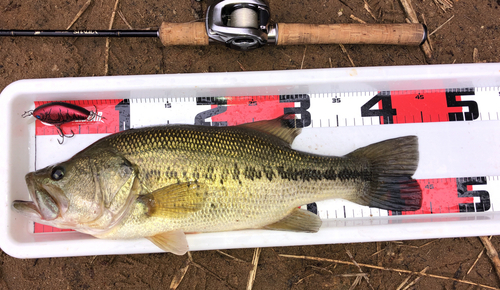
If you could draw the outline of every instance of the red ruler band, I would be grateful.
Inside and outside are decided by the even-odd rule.
[[[476,93],[474,88],[468,88],[464,89],[452,89],[440,90],[406,91],[380,92],[367,102],[361,109],[363,117],[376,116],[380,116],[381,124],[416,123],[435,122],[458,121],[471,121],[479,118],[479,110],[477,102],[473,101],[461,101],[462,96],[472,96]],[[378,104],[378,110],[371,109],[375,104]]]
[[[473,185],[487,185],[487,177],[467,177],[465,178],[424,179],[417,180],[421,187],[423,196],[421,209],[413,212],[403,212],[391,211],[390,215],[428,214],[441,213],[451,213],[484,212],[490,210],[491,206],[489,191],[483,190],[473,190]],[[474,197],[479,199],[476,203]]]

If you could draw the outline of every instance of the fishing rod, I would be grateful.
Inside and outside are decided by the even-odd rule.
[[[375,44],[398,45],[420,45],[427,39],[427,30],[424,25],[411,23],[393,24],[310,24],[270,23],[270,11],[268,5],[262,0],[220,0],[212,5],[208,6],[206,22],[178,23],[163,22],[158,31],[138,30],[60,30],[0,30],[0,36],[71,37],[159,37],[164,46],[181,45],[208,45],[214,43],[221,43],[233,49],[245,51],[250,50],[266,45],[293,45],[316,44]]]

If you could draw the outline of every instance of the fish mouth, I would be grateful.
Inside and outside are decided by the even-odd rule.
[[[12,208],[14,211],[19,213],[27,217],[31,220],[36,221],[40,221],[43,219],[38,208],[33,201],[28,201],[15,200],[12,204]]]
[[[32,201],[27,201],[15,200],[12,205],[13,209],[18,212],[27,216],[34,219],[40,219],[48,221],[54,220],[58,217],[60,213],[60,209],[56,198],[53,197],[43,186],[39,186],[35,181],[34,174],[33,172],[27,174],[25,178],[26,182]]]

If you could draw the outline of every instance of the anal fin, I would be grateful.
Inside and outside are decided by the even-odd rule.
[[[315,214],[306,210],[294,208],[291,213],[281,220],[275,223],[265,226],[264,229],[277,230],[287,231],[304,232],[317,232],[319,229],[322,223],[321,219]]]
[[[167,252],[170,252],[177,255],[184,255],[189,249],[185,233],[180,230],[171,231],[159,234],[149,237],[145,237],[152,242],[161,249]]]

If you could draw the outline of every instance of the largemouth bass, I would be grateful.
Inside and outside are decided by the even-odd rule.
[[[67,161],[27,174],[26,181],[32,201],[13,201],[13,209],[34,221],[60,228],[71,229],[105,239],[129,239],[145,237],[164,250],[176,254],[184,254],[188,249],[185,233],[227,231],[243,229],[263,229],[308,232],[318,232],[322,221],[314,214],[298,207],[312,202],[334,198],[342,198],[362,205],[400,211],[418,210],[421,205],[422,194],[418,183],[412,177],[418,165],[418,140],[414,135],[387,140],[358,149],[343,157],[323,156],[293,150],[290,145],[301,130],[289,127],[292,120],[282,118],[228,127],[215,127],[188,125],[174,125],[127,130],[101,139],[75,155]]]

